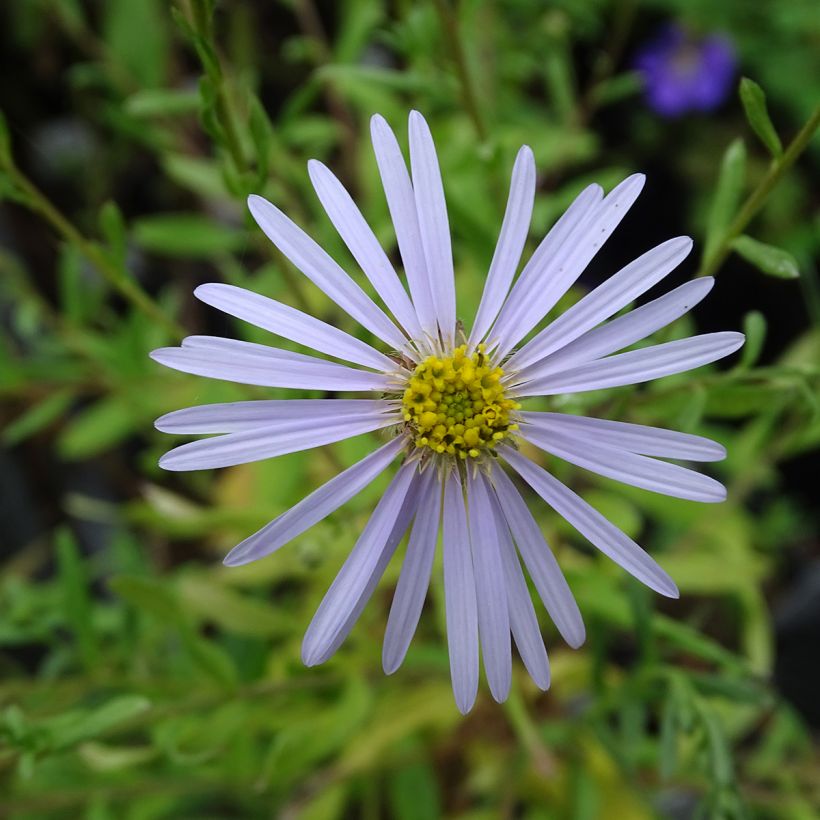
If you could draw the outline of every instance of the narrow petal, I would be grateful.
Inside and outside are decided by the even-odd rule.
[[[543,690],[548,689],[550,684],[550,667],[543,639],[525,578],[506,522],[494,492],[489,493],[499,539],[499,547],[502,559],[509,611],[510,628],[521,658],[534,682]]]
[[[524,319],[533,302],[538,301],[543,279],[550,271],[550,261],[557,259],[579,240],[583,228],[601,202],[604,192],[598,184],[592,184],[581,192],[548,232],[524,267],[502,307],[498,317],[489,334],[489,342],[505,352],[513,347],[517,327]],[[522,338],[525,333],[516,338]]]
[[[383,117],[376,115],[371,118],[371,136],[378,167],[395,232],[413,303],[421,325],[426,334],[432,339],[437,336],[437,319],[430,286],[416,209],[415,197],[409,173],[394,133]]]
[[[385,400],[349,399],[307,399],[303,400],[256,400],[195,406],[174,411],[164,415],[155,421],[155,428],[163,432],[177,434],[211,434],[241,432],[271,425],[279,421],[293,421],[299,419],[310,419],[320,421],[343,418],[354,418],[380,412],[392,412],[396,406]]]
[[[443,557],[447,634],[452,682],[456,704],[461,714],[466,714],[472,707],[477,693],[479,652],[478,633],[478,617],[474,573],[465,505],[460,480],[453,471],[445,481],[443,512]]]
[[[575,282],[620,222],[643,188],[645,177],[641,174],[634,174],[615,187],[577,228],[569,239],[561,246],[560,251],[546,260],[538,272],[536,297],[527,302],[522,316],[507,334],[503,344],[498,349],[499,356],[505,354],[539,322]]]
[[[471,345],[476,345],[482,341],[504,302],[517,269],[529,229],[534,202],[536,179],[536,172],[534,156],[529,146],[522,146],[518,153],[513,169],[507,205],[496,247],[486,280],[481,300],[469,339]]]
[[[481,473],[474,475],[468,468],[467,474],[468,520],[474,567],[480,639],[485,671],[491,692],[496,701],[503,702],[508,697],[511,680],[511,653],[509,607],[507,599],[504,571],[494,517],[485,480]]]
[[[417,512],[420,495],[418,477],[414,476],[392,530],[365,585],[345,621],[337,630],[335,635],[324,650],[316,657],[314,665],[324,663],[336,652],[346,639],[373,594],[397,548],[407,531],[411,521]]]
[[[392,603],[385,633],[383,653],[383,667],[386,674],[392,674],[402,663],[419,621],[429,584],[438,535],[442,492],[441,484],[432,468],[425,471],[420,480],[418,509],[408,545],[406,555]]]
[[[412,339],[421,338],[423,334],[416,312],[386,254],[352,198],[339,181],[327,167],[317,160],[310,160],[308,164],[309,174],[315,190],[324,208],[339,234],[380,297]]]
[[[563,372],[577,365],[589,362],[618,351],[647,337],[676,320],[690,310],[708,294],[714,285],[713,277],[704,277],[686,283],[662,296],[586,333],[540,361],[520,371],[513,380],[517,382],[523,382],[541,378],[551,373]]]
[[[519,414],[528,427],[540,433],[560,432],[589,441],[595,441],[605,446],[625,450],[642,455],[673,459],[708,462],[721,460],[726,457],[726,449],[718,443],[700,436],[643,425],[558,413],[528,411]]]
[[[531,381],[516,389],[516,393],[523,396],[582,392],[638,383],[690,370],[720,359],[734,352],[743,344],[744,336],[740,333],[728,331],[700,335],[614,355],[565,371],[548,375]]]
[[[277,550],[335,511],[371,483],[392,462],[403,446],[402,438],[395,438],[335,477],[304,498],[294,506],[238,545],[225,557],[224,562],[227,566],[238,566],[255,561]]]
[[[180,348],[162,348],[152,352],[150,357],[161,364],[186,373],[233,382],[270,387],[346,391],[389,391],[393,383],[387,375],[363,371],[300,354],[237,340],[206,337],[188,337]]]
[[[585,628],[579,608],[558,564],[537,523],[513,483],[502,469],[493,470],[492,481],[503,513],[524,562],[542,601],[556,627],[566,642],[575,649],[585,641]]]
[[[454,340],[456,316],[456,304],[454,274],[449,224],[440,170],[432,137],[427,123],[419,112],[411,111],[409,118],[409,136],[412,179],[421,238],[433,301],[442,338],[452,344]]]
[[[402,349],[407,341],[405,337],[387,316],[323,249],[275,206],[260,196],[252,195],[248,199],[248,206],[258,225],[279,250],[322,291],[359,323],[383,341],[396,349]]]
[[[358,604],[380,562],[385,550],[390,548],[391,534],[395,534],[394,529],[412,481],[417,476],[417,465],[407,463],[399,470],[377,505],[370,519],[318,608],[304,636],[302,647],[302,659],[306,666],[316,665],[332,645]]]
[[[524,424],[519,432],[521,437],[540,448],[564,460],[603,476],[654,492],[679,498],[702,502],[715,503],[726,499],[726,491],[722,484],[711,478],[684,467],[603,445],[601,441],[593,437],[580,437],[557,431],[537,431]]]
[[[665,596],[677,598],[679,594],[675,583],[663,569],[638,545],[582,499],[543,469],[511,448],[504,448],[504,458],[521,476],[552,508],[602,552],[647,586]]]
[[[326,323],[292,307],[245,289],[225,284],[211,283],[198,286],[194,292],[200,300],[226,313],[258,327],[328,355],[367,367],[389,372],[395,369],[395,363],[386,356],[364,342]]]
[[[209,469],[238,465],[312,448],[346,439],[398,423],[399,417],[378,412],[374,414],[320,421],[310,418],[279,422],[265,427],[217,436],[188,443],[173,449],[160,458],[159,465],[164,469],[174,471]]]
[[[566,311],[510,358],[505,366],[517,370],[534,363],[571,342],[587,331],[612,316],[662,279],[678,266],[689,253],[693,243],[689,237],[679,237],[668,241],[647,252],[615,274]]]

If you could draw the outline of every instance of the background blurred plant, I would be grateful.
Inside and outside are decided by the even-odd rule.
[[[754,3],[659,0],[453,2],[279,2],[24,0],[0,9],[3,73],[0,143],[0,389],[3,577],[0,591],[0,813],[16,817],[332,817],[471,818],[815,817],[820,809],[816,746],[820,575],[816,482],[820,436],[820,310],[817,191],[820,54],[817,9],[809,0]],[[215,473],[163,475],[155,463],[169,442],[151,430],[154,417],[180,406],[245,397],[253,391],[167,372],[146,358],[149,350],[201,330],[261,341],[260,331],[225,320],[190,297],[204,280],[246,285],[336,323],[346,321],[249,225],[243,199],[252,191],[271,198],[353,269],[310,188],[304,161],[317,156],[335,167],[387,248],[394,240],[367,138],[367,118],[377,110],[399,127],[411,106],[425,111],[439,144],[454,237],[462,316],[475,310],[498,228],[507,176],[519,144],[531,144],[541,173],[533,242],[589,180],[608,186],[635,169],[650,174],[646,194],[620,230],[571,297],[664,238],[689,232],[703,255],[678,275],[718,274],[717,287],[695,314],[700,330],[743,328],[749,341],[735,367],[558,401],[560,408],[705,433],[727,444],[731,458],[716,468],[730,499],[716,510],[623,487],[555,462],[548,466],[656,555],[682,588],[681,601],[662,603],[582,547],[558,518],[535,506],[585,615],[590,638],[582,651],[566,650],[545,622],[554,688],[542,695],[521,674],[505,707],[485,699],[463,720],[451,702],[440,589],[435,583],[419,635],[402,670],[384,679],[378,662],[387,599],[377,593],[344,649],[325,667],[305,671],[299,660],[300,636],[381,487],[374,487],[272,559],[231,571],[219,564],[223,552],[367,450],[365,441]],[[669,19],[696,31],[730,35],[744,82],[720,112],[665,121],[642,104],[640,76],[629,69],[641,44]]]

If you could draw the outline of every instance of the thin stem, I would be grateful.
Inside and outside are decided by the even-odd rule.
[[[84,236],[51,202],[10,159],[0,165],[8,175],[16,187],[25,194],[24,203],[37,212],[66,240],[78,248],[117,292],[147,316],[161,325],[175,338],[180,338],[185,334],[180,326],[167,316],[158,304],[142,288],[137,281],[115,265],[95,243]]]
[[[345,101],[330,81],[324,84],[323,92],[328,109],[341,126],[344,149],[341,161],[344,167],[344,174],[349,185],[354,185],[356,177],[355,171],[356,149],[356,125],[354,117]],[[294,6],[294,11],[300,27],[307,36],[313,39],[317,51],[319,64],[326,65],[333,62],[333,54],[320,16],[312,0],[297,0]]]
[[[814,111],[809,119],[787,148],[781,157],[773,162],[770,169],[744,203],[737,215],[727,229],[714,253],[708,259],[704,259],[696,276],[706,276],[715,274],[731,252],[733,241],[739,237],[764,204],[769,194],[785,173],[794,163],[806,148],[820,125],[820,105]]]
[[[468,65],[456,16],[446,0],[435,0],[435,4],[448,45],[452,53],[462,92],[465,107],[474,125],[477,135],[481,141],[486,141],[488,134],[478,102],[478,98]]]

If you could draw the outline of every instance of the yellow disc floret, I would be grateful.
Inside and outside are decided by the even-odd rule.
[[[468,354],[466,345],[458,346],[449,357],[430,356],[418,365],[409,380],[403,395],[402,406],[404,420],[417,448],[428,448],[437,454],[446,454],[463,458],[476,458],[503,439],[509,431],[517,429],[518,425],[511,422],[511,415],[520,405],[505,395],[501,380],[504,370],[489,363],[483,343],[473,353]]]

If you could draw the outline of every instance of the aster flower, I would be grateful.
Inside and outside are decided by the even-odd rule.
[[[248,200],[254,219],[281,252],[334,302],[383,344],[383,351],[297,309],[235,286],[207,283],[194,291],[199,299],[231,315],[347,364],[249,342],[200,336],[152,353],[154,360],[183,372],[257,386],[368,393],[370,398],[263,400],[193,407],[166,414],[155,423],[161,431],[180,434],[219,434],[172,449],[159,462],[167,470],[195,470],[230,466],[315,447],[381,429],[389,440],[234,548],[224,560],[230,566],[245,564],[274,552],[343,505],[397,460],[399,467],[308,626],[301,658],[309,667],[327,660],[347,637],[406,532],[410,539],[386,626],[382,666],[389,675],[401,665],[419,620],[441,531],[447,631],[453,688],[458,709],[468,712],[477,694],[480,649],[491,693],[498,702],[507,698],[511,676],[511,635],[533,680],[543,689],[550,683],[548,658],[522,568],[523,562],[545,607],[567,643],[576,648],[586,637],[582,617],[559,567],[505,464],[590,542],[650,588],[670,598],[679,595],[674,582],[645,550],[519,449],[523,443],[598,474],[659,493],[706,502],[722,501],[726,491],[716,480],[666,460],[711,461],[725,457],[724,447],[705,438],[641,425],[524,409],[526,399],[634,384],[701,366],[734,352],[744,340],[738,332],[711,333],[618,353],[677,319],[705,297],[714,283],[710,277],[688,282],[626,314],[612,318],[676,267],[691,249],[691,240],[680,236],[644,253],[521,345],[577,279],[639,195],[645,177],[632,175],[605,196],[598,184],[586,187],[552,228],[513,282],[528,232],[536,185],[535,162],[530,148],[522,146],[514,164],[507,207],[477,313],[468,336],[457,321],[453,260],[442,180],[429,127],[415,111],[409,118],[410,174],[392,130],[380,115],[372,118],[372,141],[410,293],[347,192],[324,164],[311,160],[308,171],[322,206],[391,316],[369,298],[338,264],[273,204],[255,195]]]
[[[656,113],[669,117],[675,117],[691,111],[712,111],[729,96],[737,67],[733,46],[726,37],[714,34],[701,38],[695,37],[680,25],[671,24],[662,28],[655,38],[646,43],[637,54],[633,65],[643,75],[647,103]]]

